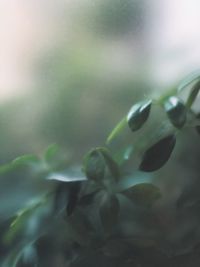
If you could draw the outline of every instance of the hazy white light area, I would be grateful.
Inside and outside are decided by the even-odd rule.
[[[73,14],[78,14],[84,4],[89,8],[95,6],[95,1],[91,0],[83,1],[79,0],[73,1],[50,1],[42,0],[38,1],[30,0],[0,0],[0,97],[0,101],[4,101],[15,97],[19,97],[32,91],[38,82],[35,78],[34,73],[34,64],[46,50],[50,49],[66,38],[66,33],[74,30],[70,14],[73,6]],[[199,68],[200,54],[200,29],[199,31],[200,19],[199,13],[200,7],[200,0],[184,0],[180,1],[176,0],[151,0],[149,1],[143,1],[147,4],[147,13],[149,13],[147,24],[149,25],[146,32],[146,46],[148,53],[149,75],[153,82],[159,87],[165,86],[175,81],[185,74]],[[128,63],[135,60],[134,51],[130,51],[130,45],[126,45],[123,39],[121,49],[117,43],[116,47],[111,43],[107,45],[109,54],[113,56],[113,60],[108,62],[114,70],[122,62],[126,71],[131,71],[133,65]],[[63,13],[66,16],[64,25],[62,19]]]
[[[51,2],[43,1],[6,0],[0,0],[0,79],[0,97],[1,101],[28,93],[32,88],[34,84],[34,78],[32,66],[33,66],[34,62],[41,54],[46,49],[53,43],[53,37],[56,33],[55,17],[53,17],[48,6]],[[44,5],[45,2],[46,8]]]
[[[200,67],[200,31],[199,27],[200,23],[200,18],[199,14],[200,6],[200,1],[196,0],[184,0],[180,1],[176,0],[167,0],[165,1],[153,0],[154,14],[152,29],[150,29],[150,33],[152,48],[151,53],[152,72],[158,84],[169,84],[182,76],[186,75]]]

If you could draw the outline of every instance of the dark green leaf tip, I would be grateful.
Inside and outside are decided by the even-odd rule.
[[[148,101],[143,101],[136,104],[132,106],[132,107],[129,112],[127,116],[127,121],[130,128],[133,131],[139,130],[141,128],[148,118],[150,113],[152,101],[150,100],[146,100]]]
[[[105,175],[107,169],[115,180],[118,180],[120,176],[120,172],[119,167],[117,163],[112,157],[108,149],[107,149],[103,147],[99,147],[90,151],[85,157],[83,164],[83,168],[86,174],[87,178],[94,180],[98,180],[99,181],[103,179]]]
[[[173,125],[177,128],[182,128],[184,125],[186,121],[187,110],[185,106],[180,99],[175,96],[171,96],[166,100],[164,104],[164,108],[168,116],[168,117]]]
[[[95,180],[101,180],[104,178],[106,167],[105,161],[101,151],[100,152],[98,148],[96,148],[92,150],[85,156],[83,164],[84,165],[83,167],[86,175],[88,179]]]
[[[168,161],[175,146],[176,142],[176,140],[175,135],[170,135],[160,140],[155,144],[148,149],[146,151],[143,156],[142,161],[139,167],[140,170],[143,171],[147,172],[151,172],[155,171],[159,169]]]

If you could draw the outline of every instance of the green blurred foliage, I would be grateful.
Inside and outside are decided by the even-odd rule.
[[[192,266],[190,259],[198,266],[199,239],[200,235],[199,226],[199,154],[200,148],[198,132],[193,131],[195,127],[199,127],[199,121],[191,107],[199,91],[199,73],[191,76],[177,86],[180,97],[181,108],[177,108],[177,104],[170,103],[170,115],[165,103],[177,93],[175,88],[165,95],[151,101],[145,99],[150,98],[152,90],[144,71],[134,76],[132,72],[113,71],[115,63],[109,68],[102,58],[104,49],[111,39],[127,38],[131,32],[138,39],[143,38],[143,13],[142,4],[137,1],[97,1],[96,9],[92,8],[87,13],[88,19],[81,17],[84,22],[73,36],[70,47],[63,45],[43,57],[37,66],[37,75],[40,79],[40,84],[30,98],[13,101],[1,107],[0,116],[1,129],[0,146],[0,160],[2,164],[0,168],[0,193],[1,197],[0,214],[0,262],[3,267],[45,266],[104,266],[108,267],[135,266]],[[131,112],[131,117],[126,115],[105,143],[107,137],[120,118],[127,114],[130,107],[135,104],[140,108]],[[178,135],[176,149],[165,140],[174,136]],[[189,87],[188,102],[181,98],[181,92]],[[141,100],[152,104],[153,108],[148,106],[146,114],[141,106]],[[144,166],[148,160],[148,171],[144,168],[137,172],[138,166]],[[19,156],[30,152],[38,156],[30,155]],[[88,21],[92,22],[95,27],[89,27]],[[166,167],[156,171],[166,163]],[[81,160],[86,153],[81,167]],[[140,34],[137,27],[142,28]],[[148,173],[154,169],[156,173]]]

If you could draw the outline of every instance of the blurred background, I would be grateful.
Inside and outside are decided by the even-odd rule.
[[[33,153],[40,154],[50,143],[57,143],[68,156],[76,163],[80,163],[82,157],[91,147],[103,145],[108,134],[134,103],[146,97],[158,95],[176,84],[187,74],[199,68],[200,62],[200,18],[199,14],[200,4],[199,0],[97,0],[0,0],[0,163],[3,164],[25,153]],[[27,177],[11,175],[11,177],[1,177],[0,196],[1,202],[0,215],[5,217],[5,212],[9,213],[23,205],[25,200],[39,188],[29,184]],[[184,158],[185,152],[188,156],[189,148],[194,153],[199,153],[199,147],[195,141],[199,138],[193,133],[193,143],[184,135],[184,144],[177,153],[176,162],[170,165],[171,171],[171,182],[177,175],[177,169],[186,178],[196,176],[193,171],[198,165],[196,160]],[[168,182],[167,190],[172,193],[177,191],[179,184]],[[157,175],[166,175],[166,169]]]

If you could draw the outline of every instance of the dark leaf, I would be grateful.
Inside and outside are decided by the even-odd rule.
[[[69,186],[69,184],[67,183],[59,183],[55,191],[54,201],[53,206],[53,210],[55,214],[57,214],[61,212],[66,209],[67,204],[68,200]]]
[[[119,179],[120,173],[118,165],[114,160],[109,152],[106,148],[100,147],[94,149],[86,155],[86,156],[84,160],[84,170],[86,174],[86,176],[90,179],[100,181],[105,177],[106,169],[108,169],[112,176],[117,180]]]
[[[150,206],[157,200],[161,197],[161,193],[159,188],[156,186],[150,183],[143,183],[135,185],[134,186],[122,192],[124,194],[130,199],[136,203],[136,204],[144,206]]]
[[[117,223],[120,210],[120,207],[119,202],[116,196],[111,194],[105,193],[102,198],[101,204],[100,205],[100,209],[99,211],[102,224],[106,232],[110,232]]]
[[[80,188],[81,190],[81,183],[79,182],[75,182],[77,183],[73,183],[69,184],[69,189],[68,198],[67,209],[66,207],[67,215],[69,216],[73,213],[75,208],[76,208],[79,198]]]
[[[182,128],[186,121],[186,118],[187,110],[185,106],[180,99],[175,96],[172,96],[168,98],[166,102],[165,100],[164,107],[166,112],[171,122],[174,126],[178,128]]]
[[[95,191],[88,194],[82,196],[79,200],[79,205],[82,206],[86,206],[92,204],[96,196],[96,195],[99,191],[100,190],[95,190]]]
[[[104,178],[105,173],[106,169],[106,165],[105,162],[104,157],[101,152],[98,148],[91,150],[85,157],[84,159],[83,166],[85,173],[88,179],[100,181]]]
[[[167,162],[170,157],[172,153],[176,143],[176,139],[174,135],[170,135],[160,140],[155,144],[148,149],[144,154],[139,169],[142,171],[150,172],[155,171],[159,169]]]
[[[134,105],[133,106],[130,110],[127,116],[127,121],[129,126],[132,131],[135,131],[141,128],[148,118],[150,113],[152,101],[150,100],[146,101],[143,101],[138,103]]]

